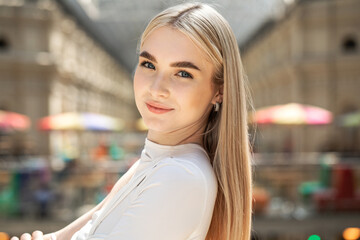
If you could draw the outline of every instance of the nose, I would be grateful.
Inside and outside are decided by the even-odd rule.
[[[165,74],[159,74],[155,76],[151,84],[150,83],[149,91],[152,96],[156,98],[166,98],[168,97],[170,93],[168,84],[169,84],[168,80]]]

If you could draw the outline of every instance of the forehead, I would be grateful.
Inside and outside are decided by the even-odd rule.
[[[206,65],[211,64],[207,60],[207,56],[204,51],[199,48],[189,37],[180,31],[174,28],[168,26],[164,26],[154,30],[147,36],[142,45],[139,52],[146,51],[155,56],[158,61],[160,57],[160,60],[173,61],[190,61],[194,63]]]

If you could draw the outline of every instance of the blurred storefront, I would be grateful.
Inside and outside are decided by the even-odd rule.
[[[360,87],[360,51],[359,47],[360,39],[360,2],[356,0],[333,0],[325,1],[317,0],[313,1],[299,0],[289,5],[283,14],[277,18],[267,22],[241,46],[245,69],[249,79],[256,109],[268,106],[291,103],[293,102],[317,106],[329,110],[334,116],[333,123],[321,126],[302,125],[304,126],[258,125],[258,137],[259,144],[255,148],[260,152],[278,152],[301,151],[312,152],[325,151],[360,152],[360,134],[359,127],[344,127],[338,125],[337,118],[343,114],[360,110],[360,95],[358,91]]]
[[[2,140],[11,145],[17,142],[31,142],[32,154],[47,156],[58,156],[65,153],[68,146],[78,150],[72,153],[87,159],[90,155],[91,149],[98,146],[100,137],[108,144],[120,137],[118,132],[80,131],[39,131],[37,124],[41,118],[67,112],[83,113],[83,112],[100,114],[121,120],[124,124],[124,131],[134,131],[133,123],[138,117],[133,99],[132,81],[129,73],[109,53],[90,33],[89,29],[83,26],[56,1],[12,1],[0,1],[0,109],[20,113],[29,117],[33,123],[27,131],[17,133],[18,137],[15,141],[12,136],[3,136]]]
[[[96,36],[96,32],[81,22],[57,1],[47,0],[30,1],[20,0],[0,1],[0,111],[0,205],[0,214],[1,226],[0,232],[4,231],[13,234],[20,230],[18,223],[14,230],[7,220],[12,219],[34,223],[33,219],[41,221],[45,219],[47,225],[51,219],[63,224],[74,219],[86,209],[102,200],[116,181],[129,167],[139,153],[139,148],[144,142],[144,132],[138,131],[135,125],[138,115],[133,98],[133,92],[131,75]],[[5,123],[3,116],[9,116],[19,112],[18,119],[23,119],[24,124],[15,126]]]
[[[304,239],[313,240],[330,239],[360,239],[360,130],[360,121],[357,116],[360,109],[360,50],[360,0],[312,0],[298,0],[288,4],[282,15],[267,22],[252,35],[241,47],[241,51],[246,73],[248,77],[255,108],[259,114],[250,114],[257,117],[256,133],[254,151],[254,239],[272,239],[291,240]],[[314,109],[323,111],[328,117],[314,122],[296,119],[297,112],[293,109],[287,112],[283,110],[282,115],[274,116],[279,109],[286,106],[319,107]],[[346,234],[350,231],[356,232],[351,238]]]

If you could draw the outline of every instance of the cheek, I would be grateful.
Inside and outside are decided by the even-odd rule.
[[[141,111],[141,97],[144,93],[145,84],[144,83],[142,77],[141,79],[141,74],[140,74],[136,71],[134,75],[133,86],[135,102],[136,105],[138,110]]]
[[[186,97],[187,99],[187,105],[194,110],[199,113],[202,114],[206,111],[211,103],[212,96],[210,95],[212,94],[211,89],[209,89],[205,87],[200,87],[202,88],[199,88],[190,95]]]
[[[143,78],[139,72],[140,71],[136,70],[134,76],[133,86],[134,90],[135,97],[139,95],[143,90],[145,86],[143,79]]]

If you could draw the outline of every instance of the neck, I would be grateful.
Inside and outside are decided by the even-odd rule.
[[[194,123],[183,128],[179,129],[169,132],[159,132],[149,129],[147,137],[149,140],[159,144],[172,146],[189,143],[195,143],[203,146],[203,135],[207,122],[208,118],[208,114],[205,114],[204,116]]]

